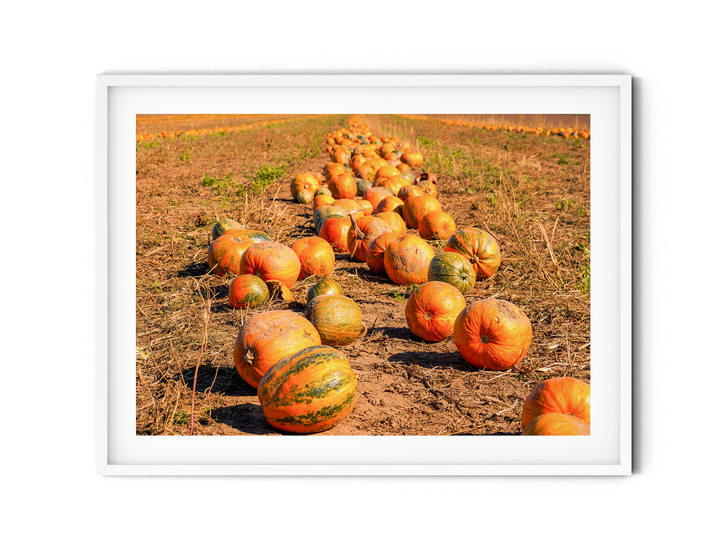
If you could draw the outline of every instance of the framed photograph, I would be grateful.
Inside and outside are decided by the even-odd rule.
[[[632,471],[632,215],[631,76],[613,75],[99,75],[97,85],[97,473],[105,475],[627,475]]]

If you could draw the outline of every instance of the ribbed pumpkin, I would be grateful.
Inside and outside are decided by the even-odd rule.
[[[386,274],[395,284],[404,285],[420,284],[428,281],[428,270],[429,264],[435,254],[432,248],[421,238],[410,235],[405,235],[395,240],[388,245],[384,254],[384,266]]]
[[[499,246],[493,237],[487,233],[477,228],[467,228],[458,231],[448,239],[445,250],[449,252],[457,252],[469,259],[476,273],[476,279],[483,279],[492,276],[497,270],[501,262]]]
[[[258,397],[268,423],[280,430],[295,433],[315,433],[327,430],[338,424],[351,413],[356,399],[357,379],[346,356],[339,351],[329,346],[311,346],[284,358],[269,369],[258,384]]]
[[[423,165],[423,159],[422,154],[418,152],[413,152],[407,151],[402,154],[401,161],[402,161],[412,167],[419,167]]]
[[[245,274],[247,275],[241,275],[234,279],[229,288],[229,304],[236,309],[243,309],[257,307],[266,303],[269,299],[270,294],[268,287],[263,280],[253,275]]]
[[[380,275],[385,274],[384,259],[384,254],[387,247],[391,242],[401,237],[401,235],[391,232],[389,233],[383,233],[372,241],[369,246],[366,253],[366,263],[373,274]]]
[[[438,281],[428,281],[415,289],[410,296],[406,305],[405,313],[408,326],[414,335],[428,341],[434,342],[443,340],[452,335],[455,322],[459,314],[466,306],[466,301],[458,289],[451,285]]]
[[[315,197],[313,201],[313,211],[314,211],[321,207],[326,206],[332,206],[336,200],[330,195],[321,195]]]
[[[256,389],[260,380],[269,368],[285,357],[310,346],[321,344],[321,338],[311,323],[301,315],[290,311],[269,311],[256,314],[246,320],[245,324],[240,328],[234,345],[233,356],[235,367],[242,378]]]
[[[472,289],[476,284],[475,272],[469,261],[464,257],[458,253],[444,252],[436,254],[429,263],[428,274],[428,280],[445,282],[455,287],[463,294]]]
[[[348,232],[351,226],[351,221],[349,217],[342,218],[330,216],[323,219],[320,224],[319,236],[328,242],[335,253],[348,253]]]
[[[242,227],[240,223],[230,218],[221,218],[214,226],[212,232],[212,239],[215,240],[216,239],[229,229],[240,228]]]
[[[438,195],[437,186],[431,182],[427,181],[422,181],[418,183],[417,182],[416,187],[420,188],[424,193],[433,197],[437,198]]]
[[[240,274],[240,262],[245,251],[251,246],[255,245],[254,241],[247,237],[242,235],[235,235],[231,233],[222,235],[212,242],[208,249],[208,266],[217,276],[223,276],[227,273],[236,274]]]
[[[317,236],[299,239],[292,244],[291,248],[299,258],[301,267],[298,279],[302,280],[310,276],[315,275],[323,276],[332,274],[335,264],[335,255],[331,246],[328,242]]]
[[[376,172],[375,181],[376,183],[379,179],[386,178],[390,178],[401,174],[399,170],[395,167],[387,164],[378,168]]]
[[[240,262],[239,273],[256,275],[264,281],[273,280],[279,281],[289,288],[295,284],[299,275],[301,267],[299,258],[291,248],[276,242],[261,242],[249,247],[244,253]]]
[[[303,190],[307,190],[313,193],[319,188],[319,183],[316,177],[309,173],[300,173],[291,182],[290,188],[293,199],[297,199],[298,193]]]
[[[351,224],[347,236],[348,244],[348,248],[353,259],[358,261],[365,262],[367,249],[372,241],[380,235],[387,232],[392,232],[391,227],[384,221],[373,216],[366,216],[358,214],[350,214]]]
[[[325,170],[325,178],[326,182],[330,180],[333,177],[343,173],[347,172],[346,167],[342,164],[331,162],[326,165]]]
[[[590,425],[573,416],[557,413],[550,413],[540,415],[531,421],[520,435],[569,436],[590,436]]]
[[[458,350],[466,361],[475,367],[491,370],[506,370],[522,360],[528,352],[532,339],[532,330],[530,321],[524,313],[512,303],[494,298],[491,298],[475,302],[462,311],[456,321],[454,331],[454,340]]]
[[[342,288],[335,280],[328,278],[324,278],[319,281],[309,289],[307,294],[308,302],[317,296],[334,294],[339,295],[344,295]]]
[[[431,212],[443,210],[440,203],[435,197],[429,195],[419,195],[421,196],[411,197],[406,200],[403,206],[403,216],[408,227],[417,229],[420,221],[425,215]]]
[[[345,208],[349,213],[358,210],[362,210],[362,207],[357,200],[353,199],[338,199],[333,205],[338,206]]]
[[[305,311],[305,316],[317,330],[322,340],[322,345],[343,346],[351,343],[364,331],[360,307],[350,298],[342,295],[330,294],[317,296],[308,302]]]
[[[382,212],[376,214],[373,216],[384,221],[391,227],[392,231],[400,235],[407,235],[407,227],[404,220],[400,214],[393,211],[388,212]]]
[[[373,182],[374,187],[385,187],[393,192],[394,195],[397,195],[400,189],[408,184],[407,180],[401,175],[397,175],[392,177],[383,177],[379,179],[376,176],[374,183]]]
[[[526,398],[522,409],[521,425],[524,430],[536,417],[550,413],[557,413],[574,416],[585,423],[590,424],[591,401],[590,396],[591,387],[586,383],[572,377],[555,377],[544,381],[537,385]]]
[[[420,221],[418,227],[418,231],[421,238],[428,240],[448,240],[456,231],[456,226],[452,216],[445,212],[441,211],[433,211],[424,215]]]

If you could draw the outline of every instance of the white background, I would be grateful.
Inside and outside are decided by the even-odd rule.
[[[688,344],[676,331],[685,328],[689,309],[687,257],[653,261],[659,280],[656,296],[648,307],[649,332],[655,338],[651,350],[655,393],[650,414],[661,419],[648,441],[652,448],[649,472],[628,481],[601,480],[587,481],[527,479],[397,480],[388,479],[316,480],[118,480],[98,479],[93,468],[93,384],[92,193],[94,186],[92,171],[93,79],[99,70],[115,67],[161,68],[169,65],[220,69],[224,66],[252,64],[279,67],[292,62],[301,62],[309,67],[346,66],[356,63],[383,68],[392,63],[427,59],[459,68],[465,58],[497,68],[515,69],[529,57],[519,47],[501,44],[500,36],[452,36],[439,41],[409,36],[385,36],[361,46],[341,36],[233,36],[223,45],[202,45],[197,36],[87,36],[75,46],[75,93],[69,104],[68,184],[74,196],[69,232],[69,343],[69,417],[74,419],[74,437],[85,446],[74,450],[76,490],[81,505],[230,505],[263,506],[309,505],[396,506],[555,506],[578,505],[629,506],[674,506],[687,504],[687,465],[690,443]],[[580,54],[591,60],[604,57],[627,63],[634,73],[659,84],[660,98],[657,112],[662,124],[660,146],[655,150],[658,176],[657,216],[673,215],[673,226],[661,221],[647,240],[672,236],[674,246],[686,246],[686,126],[687,73],[644,58],[628,40],[539,40],[531,41],[532,58],[560,65]],[[673,326],[676,330],[672,339],[661,328]]]

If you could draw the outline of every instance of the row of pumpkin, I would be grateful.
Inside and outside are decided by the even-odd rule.
[[[272,241],[264,232],[244,230],[233,219],[220,220],[213,229],[213,240],[208,252],[208,263],[216,274],[239,274],[230,286],[229,301],[234,308],[259,307],[276,293],[286,300],[294,299],[291,289],[298,279],[330,275],[334,271],[335,253],[349,253],[354,260],[365,262],[374,274],[386,274],[396,284],[415,286],[405,308],[406,321],[413,334],[428,341],[439,341],[452,336],[460,353],[474,367],[503,371],[526,356],[532,339],[531,323],[522,311],[512,303],[496,299],[479,300],[468,307],[462,294],[473,288],[476,280],[492,276],[500,265],[499,247],[491,235],[474,228],[456,231],[452,217],[442,211],[437,195],[437,178],[429,172],[414,174],[397,166],[423,161],[395,140],[374,138],[366,127],[351,121],[351,128],[329,134],[326,140],[333,161],[325,167],[325,176],[308,172],[294,177],[290,192],[298,202],[313,202],[313,218],[318,236],[296,240],[290,247]],[[255,313],[240,330],[236,341],[234,357],[237,370],[247,382],[258,389],[258,395],[269,422],[282,430],[304,433],[327,430],[348,415],[353,406],[346,385],[357,385],[345,356],[334,348],[351,344],[364,330],[360,309],[331,278],[323,278],[309,291],[304,317],[289,311]],[[445,251],[436,255],[426,240],[447,240]],[[282,360],[298,365],[293,368],[272,368]],[[343,366],[343,377],[332,375],[339,361]],[[589,408],[589,385],[571,379],[588,391],[586,403]],[[419,229],[420,237],[407,233],[407,227]],[[254,341],[258,335],[263,336],[261,345]],[[564,425],[576,420],[561,419]],[[309,398],[321,394],[325,399]]]

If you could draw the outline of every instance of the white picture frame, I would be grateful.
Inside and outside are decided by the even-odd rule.
[[[632,79],[629,75],[600,75],[98,75],[97,80],[97,223],[97,249],[96,472],[101,475],[510,475],[630,475],[632,468]],[[252,113],[551,114],[574,113],[591,114],[592,280],[592,343],[593,427],[590,437],[143,437],[135,434],[134,214],[135,114],[230,113]]]

